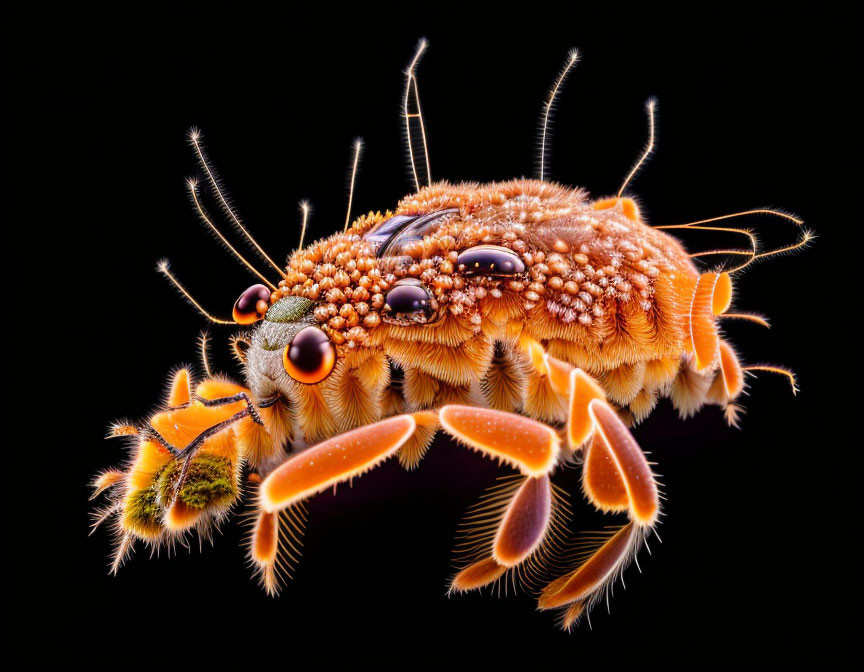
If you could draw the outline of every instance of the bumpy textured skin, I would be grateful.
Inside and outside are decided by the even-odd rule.
[[[406,372],[402,390],[409,410],[453,403],[488,404],[503,410],[523,410],[540,420],[563,420],[564,407],[515,363],[513,346],[523,331],[542,343],[551,355],[579,367],[598,378],[611,401],[640,420],[653,408],[658,395],[670,394],[686,355],[690,304],[699,275],[683,248],[670,236],[644,224],[630,201],[592,202],[583,191],[532,179],[482,185],[437,183],[403,199],[393,213],[363,216],[348,230],[298,251],[290,260],[284,280],[270,299],[301,295],[316,302],[314,317],[336,344],[347,366],[384,355]],[[438,303],[440,320],[427,326],[389,324],[382,320],[386,291],[402,278],[416,278],[429,288]],[[393,215],[414,215],[458,208],[424,236],[379,260],[365,235]],[[458,253],[479,244],[494,244],[514,251],[524,260],[527,272],[510,278],[484,276],[464,277],[456,268]],[[490,378],[500,377],[500,367],[520,369],[512,374],[528,379],[508,400],[501,400],[500,385],[488,384]],[[710,370],[699,376],[709,382],[714,378]],[[343,381],[338,377],[323,389]]]

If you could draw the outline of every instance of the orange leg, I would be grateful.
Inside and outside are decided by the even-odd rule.
[[[324,441],[289,459],[269,474],[260,487],[260,505],[265,512],[273,513],[298,503],[332,486],[361,475],[394,455],[414,434],[418,423],[412,415],[399,415],[345,433]]]
[[[244,456],[238,448],[236,429],[239,424],[261,422],[246,390],[238,387],[224,398],[208,399],[192,394],[192,380],[188,370],[180,369],[172,376],[164,410],[153,415],[145,426],[117,425],[111,429],[109,436],[138,436],[133,462],[128,469],[104,472],[94,482],[95,495],[110,489],[114,492],[111,506],[97,513],[97,524],[118,514],[116,529],[119,539],[112,568],[116,570],[131,550],[136,538],[152,544],[168,543],[188,529],[196,526],[205,535],[212,523],[227,512],[239,495],[239,475]]]
[[[500,578],[508,569],[518,567],[538,551],[553,523],[553,499],[549,475],[556,466],[560,452],[560,439],[557,432],[543,423],[508,412],[464,406],[445,406],[438,412],[442,428],[457,440],[490,457],[505,462],[520,471],[524,477],[501,491],[494,491],[488,500],[481,501],[477,518],[473,526],[482,540],[482,531],[494,531],[488,543],[478,542],[479,556],[451,580],[451,590],[465,591],[482,587]]]
[[[653,475],[644,454],[606,399],[601,386],[583,371],[548,355],[537,341],[524,336],[519,342],[538,374],[547,377],[552,390],[568,397],[568,418],[563,433],[570,451],[585,449],[583,484],[586,497],[601,511],[628,513],[631,523],[603,545],[570,574],[546,587],[540,599],[540,608],[569,607],[564,620],[569,627],[626,565],[645,531],[654,525],[659,514],[659,497]],[[442,428],[462,442],[519,470],[526,477],[510,490],[495,493],[478,509],[488,515],[477,516],[477,532],[468,534],[473,539],[482,538],[481,530],[492,528],[496,531],[483,552],[453,578],[450,589],[460,591],[475,589],[496,581],[508,570],[526,562],[542,545],[554,522],[549,476],[556,466],[560,451],[560,438],[555,430],[534,420],[507,412],[458,406],[445,406],[439,413]]]
[[[273,595],[278,593],[283,575],[290,575],[290,568],[300,555],[300,541],[305,523],[303,501],[331,487],[359,476],[395,455],[433,420],[429,412],[420,412],[413,415],[399,415],[346,432],[311,447],[284,462],[270,473],[260,484],[258,491],[259,512],[250,541],[250,558],[267,593]]]

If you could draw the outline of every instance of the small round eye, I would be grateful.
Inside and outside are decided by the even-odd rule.
[[[236,323],[244,325],[253,323],[263,318],[269,307],[270,303],[271,290],[264,285],[257,284],[250,287],[242,293],[235,303],[233,309],[233,318]]]
[[[464,251],[458,256],[456,266],[459,272],[467,274],[506,275],[515,275],[525,271],[525,265],[518,255],[506,248],[492,245],[479,245]]]
[[[285,348],[283,352],[283,365],[286,372],[296,381],[306,384],[314,384],[322,381],[331,373],[335,366],[336,360],[336,351],[334,346],[322,330],[314,326],[310,326],[299,331]]]
[[[398,283],[386,294],[385,315],[389,316],[388,321],[398,323],[427,323],[434,313],[433,300],[427,289],[417,280],[403,280]]]

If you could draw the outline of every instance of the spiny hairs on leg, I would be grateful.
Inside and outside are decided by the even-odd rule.
[[[648,528],[631,522],[620,527],[608,528],[604,531],[580,535],[573,547],[576,562],[570,573],[550,584],[542,593],[538,606],[542,609],[561,608],[558,624],[568,632],[578,624],[583,617],[590,617],[591,610],[604,598],[608,605],[615,584],[619,579],[624,586],[623,575],[643,543],[647,545]]]
[[[565,529],[572,513],[563,489],[551,486],[551,506],[549,521],[537,545],[522,559],[508,565],[500,564],[494,556],[503,520],[513,509],[514,500],[529,479],[520,473],[503,476],[468,510],[457,531],[453,563],[460,569],[451,579],[449,593],[458,593],[489,586],[494,590],[506,592],[511,582],[515,592],[520,586],[534,591],[552,576],[565,570],[558,560],[566,554]]]
[[[293,578],[293,571],[300,560],[302,553],[302,543],[308,516],[305,505],[301,502],[274,513],[268,513],[256,507],[248,512],[247,524],[251,529],[247,540],[248,563],[252,568],[261,586],[270,597],[278,596],[286,581]]]

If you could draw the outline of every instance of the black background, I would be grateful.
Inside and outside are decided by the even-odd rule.
[[[534,663],[541,667],[644,662],[689,664],[821,662],[844,655],[855,620],[844,614],[858,602],[857,568],[849,544],[860,529],[860,505],[849,481],[858,447],[845,433],[857,420],[842,408],[843,387],[858,375],[852,310],[860,294],[844,274],[854,267],[861,206],[852,182],[860,135],[853,123],[854,19],[826,8],[803,14],[725,9],[702,13],[590,14],[577,5],[473,11],[437,5],[411,15],[401,6],[349,15],[334,7],[323,15],[106,13],[16,17],[7,22],[7,100],[16,120],[4,128],[13,211],[4,256],[12,271],[6,312],[14,338],[6,353],[15,372],[7,415],[7,452],[16,458],[5,478],[17,489],[6,501],[9,604],[17,659],[33,662],[59,655],[70,661],[163,663],[228,661],[289,667],[304,661],[389,666]],[[204,323],[153,270],[163,255],[204,305],[223,316],[251,279],[195,221],[183,184],[197,169],[184,133],[198,125],[244,219],[270,254],[282,259],[298,242],[299,199],[313,202],[310,237],[342,228],[352,139],[367,141],[353,212],[390,208],[410,189],[399,111],[404,69],[421,35],[432,44],[419,74],[435,178],[485,181],[534,174],[540,104],[571,46],[585,56],[559,97],[549,167],[553,178],[603,195],[614,193],[646,139],[644,101],[658,96],[658,150],[632,187],[650,223],[679,223],[759,206],[782,207],[803,217],[819,237],[808,251],[759,264],[739,279],[736,308],[770,315],[772,330],[727,322],[725,331],[747,361],[784,363],[798,371],[802,391],[794,398],[781,377],[752,379],[741,431],[727,428],[715,407],[681,422],[665,401],[635,434],[657,461],[668,500],[660,533],[612,599],[573,635],[558,632],[551,614],[534,612],[531,597],[445,596],[454,529],[464,511],[495,478],[496,465],[440,439],[417,472],[407,475],[393,462],[312,503],[304,559],[279,600],[268,599],[248,577],[241,526],[230,523],[212,547],[151,559],[141,550],[115,579],[105,573],[110,542],[105,530],[88,537],[87,481],[96,470],[121,462],[122,446],[102,439],[110,420],[144,417],[158,403],[169,368],[196,359],[195,338]],[[749,218],[738,223],[756,228],[767,247],[794,240],[794,226],[777,218]],[[558,481],[573,492],[579,524],[590,530],[612,522],[592,513],[580,498],[578,472],[568,470]],[[234,373],[224,328],[213,327],[214,357],[220,369]],[[730,242],[694,236],[686,241],[692,251]]]

